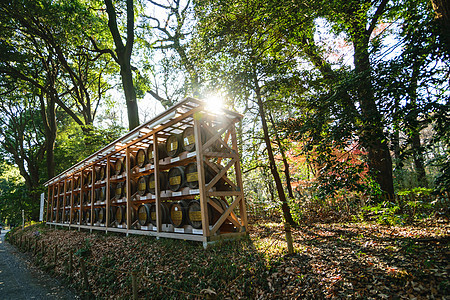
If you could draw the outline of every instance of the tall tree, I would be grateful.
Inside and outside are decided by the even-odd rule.
[[[293,61],[292,53],[287,52],[275,30],[266,30],[270,28],[278,27],[276,23],[269,23],[257,14],[268,7],[259,1],[239,1],[231,3],[222,3],[217,7],[207,9],[207,13],[201,16],[204,50],[215,54],[215,59],[220,63],[225,63],[227,59],[230,64],[224,67],[224,78],[228,78],[230,87],[239,85],[250,94],[257,108],[260,121],[270,169],[281,204],[283,216],[288,224],[295,224],[290,209],[276,162],[268,124],[266,96],[265,92],[271,84],[271,80],[275,75],[288,71]],[[272,46],[275,44],[281,45],[277,48]]]
[[[133,81],[133,77],[131,59],[134,41],[134,21],[135,17],[133,0],[126,0],[126,41],[124,45],[118,26],[118,23],[116,7],[111,0],[103,0],[106,6],[106,10],[109,19],[108,24],[115,46],[115,52],[116,56],[114,57],[120,68],[120,73],[126,101],[128,117],[129,127],[130,130],[138,126],[139,124],[139,118],[136,92]]]

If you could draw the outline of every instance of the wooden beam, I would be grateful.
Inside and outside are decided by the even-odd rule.
[[[225,123],[224,127],[212,136],[203,146],[206,149],[213,145],[213,143],[217,140],[226,148],[224,149],[229,149],[231,152],[231,148],[222,140],[221,135],[225,133],[230,127],[234,127],[234,121],[232,120],[227,120],[229,121]],[[207,126],[203,127],[211,134],[212,133]]]
[[[235,169],[236,181],[239,187],[241,194],[242,201],[240,202],[240,206],[239,210],[240,210],[241,219],[245,228],[245,230],[248,230],[248,223],[246,206],[242,178],[242,174],[241,170],[240,159],[238,158],[235,162]],[[239,158],[239,155],[236,132],[234,125],[232,129],[231,128],[232,147],[234,151],[238,156]]]
[[[161,200],[160,193],[161,195],[160,184],[159,180],[160,182],[159,174],[160,170],[159,161],[158,140],[158,136],[156,132],[153,135],[153,152],[154,164],[155,194],[156,216],[157,230],[158,234],[162,232],[162,219]]]
[[[224,177],[224,176],[228,170],[232,167],[235,162],[235,161],[233,158],[217,175],[212,179],[206,187],[206,190],[209,191],[220,179],[220,178]]]
[[[207,198],[206,193],[207,189],[205,186],[205,171],[203,165],[203,148],[201,136],[202,134],[202,121],[194,118],[194,133],[196,150],[197,166],[198,178],[199,186],[200,202],[202,221],[203,236],[206,238],[210,235],[209,228],[209,222]]]
[[[204,161],[211,169],[217,173],[219,173],[223,168],[223,166],[219,165],[217,165],[211,162],[207,159],[205,157]],[[236,188],[236,184],[231,181],[228,177],[229,176],[222,176],[222,180],[223,179],[234,189]]]
[[[237,197],[233,202],[222,215],[217,221],[211,230],[211,235],[215,235],[214,234],[220,227],[224,222],[236,206],[241,200],[242,199],[241,197]]]
[[[111,217],[110,214],[110,207],[111,201],[110,196],[110,174],[111,170],[110,169],[110,158],[108,155],[106,165],[106,171],[105,169],[106,175],[106,187],[105,185],[106,193],[106,218],[105,225],[106,229],[108,229],[110,225],[110,221],[109,223]]]
[[[224,211],[221,206],[220,206],[213,201],[209,198],[208,201],[209,204],[220,213],[223,214],[224,212]],[[239,228],[242,226],[237,219],[233,218],[236,217],[232,211],[233,216],[230,214],[231,215],[226,218],[227,219],[231,222],[237,227]]]
[[[128,236],[128,232],[131,228],[132,221],[131,218],[132,214],[131,213],[132,206],[131,205],[131,198],[132,194],[131,187],[131,172],[130,155],[131,150],[128,146],[126,149],[126,176],[125,180],[126,188],[126,210],[127,220],[126,224],[127,228],[126,227]]]

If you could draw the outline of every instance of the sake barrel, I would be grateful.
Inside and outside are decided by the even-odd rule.
[[[136,164],[139,168],[143,168],[148,162],[148,160],[146,152],[144,149],[139,149],[136,155]]]
[[[146,151],[147,159],[149,163],[154,164],[154,157],[153,148],[153,144],[151,144],[147,149]],[[165,150],[165,144],[158,144],[158,155],[159,159],[163,159],[167,157],[167,154]]]
[[[75,179],[75,182],[74,189],[78,189],[81,188],[81,178],[83,177],[79,176]]]
[[[74,223],[75,224],[80,222],[79,216],[80,218],[79,212],[77,209],[74,213],[73,220],[72,218],[72,223]]]
[[[176,157],[183,151],[182,142],[183,144],[182,138],[182,134],[172,134],[167,138],[166,143],[165,145],[168,156],[172,157]]]
[[[99,202],[100,200],[100,188],[96,188],[94,191],[94,202]]]
[[[91,210],[89,209],[85,211],[85,222],[88,224],[92,223],[91,222]]]
[[[62,212],[60,209],[58,212],[58,222],[62,222]]]
[[[116,188],[114,184],[110,184],[109,187],[110,199],[114,199],[115,198],[115,194]],[[106,198],[106,195],[105,196]]]
[[[100,187],[99,190],[99,200],[102,202],[106,201],[106,186],[102,186],[104,187]]]
[[[186,183],[185,168],[181,166],[177,166],[171,168],[168,173],[168,186],[171,191],[178,191],[183,187],[184,187]]]
[[[124,194],[124,190],[123,185],[124,187],[124,182],[118,182],[115,187],[115,195],[116,199],[120,199],[122,198]]]
[[[118,206],[115,215],[115,219],[117,224],[119,225],[125,222],[126,218],[126,207],[124,206]]]
[[[195,141],[194,128],[192,127],[187,127],[183,132],[182,134],[183,148],[186,151],[191,152],[195,150]]]
[[[80,195],[79,193],[75,193],[74,196],[74,206],[76,206],[80,204]]]
[[[83,185],[85,185],[86,186],[90,184],[89,179],[89,174],[87,173],[83,173],[82,179]]]
[[[181,227],[186,224],[187,220],[187,209],[188,205],[186,201],[182,200],[177,202],[173,202],[170,206],[169,213],[169,217],[171,224],[175,227]]]
[[[126,171],[126,157],[122,157],[118,159],[115,164],[115,175],[120,175],[124,172]],[[134,155],[130,154],[130,169],[134,167],[135,165],[135,159]]]
[[[197,200],[193,200],[188,204],[187,213],[187,218],[188,222],[193,228],[197,229],[201,229],[202,227],[202,218],[200,202]],[[208,205],[208,218],[209,224],[212,224],[213,218],[213,212],[210,205]]]
[[[64,217],[64,222],[68,222],[70,217],[70,210],[65,210]]]
[[[137,190],[138,194],[142,196],[149,192],[148,185],[148,177],[150,176],[141,176],[138,180],[138,185]]]
[[[162,224],[166,224],[169,223],[169,211],[166,203],[160,203],[161,209],[161,216]],[[156,213],[156,203],[152,203],[150,207],[150,222],[155,226],[157,226]]]
[[[99,172],[99,176],[98,180],[101,180],[102,181],[106,179],[106,166],[100,166]]]
[[[94,182],[96,182],[100,180],[101,180],[101,167],[99,166],[95,166],[94,168],[94,172],[93,174],[94,178]]]
[[[65,206],[67,206],[71,205],[70,201],[72,200],[70,198],[72,197],[69,195],[67,196],[66,197]]]
[[[109,209],[109,224],[110,224],[116,220],[116,213],[117,207],[113,206],[112,205]]]
[[[65,191],[68,192],[72,189],[71,184],[71,180],[68,180],[65,184]]]
[[[137,191],[137,185],[136,181],[135,181],[131,179],[130,181],[131,191],[131,195],[134,195]],[[126,182],[124,182],[123,187],[123,196],[126,197],[127,190],[127,186]]]
[[[92,173],[90,170],[87,174],[86,185],[91,185],[92,183]]]
[[[195,150],[195,139],[194,128],[192,127],[189,127],[185,128],[182,134],[183,148],[186,151],[191,152]],[[206,141],[207,135],[206,137],[206,133],[202,128],[201,133],[201,139],[203,145]]]
[[[150,210],[151,204],[141,204],[138,209],[138,221],[141,226],[145,226],[145,225],[149,224],[150,220]]]
[[[136,212],[134,208],[132,207],[130,207],[131,217],[131,224],[133,224],[136,220]],[[125,210],[125,213],[123,217],[125,224],[127,220],[126,207],[126,206],[124,206]]]
[[[100,208],[98,208],[98,217],[97,221],[101,223],[102,224],[104,224],[106,221],[106,208],[102,207]]]
[[[124,162],[124,158],[122,157],[117,159],[114,165],[114,175],[121,175],[125,170]]]
[[[159,183],[160,191],[166,190],[167,188],[167,173],[165,172],[159,172]],[[155,173],[151,173],[149,176],[148,183],[148,188],[150,193],[154,195],[155,193]]]
[[[199,185],[198,180],[198,173],[197,164],[196,162],[192,162],[185,166],[186,186],[187,186],[192,189],[198,189]],[[213,177],[210,168],[204,168],[205,178],[205,184],[209,183]]]
[[[100,208],[96,208],[94,209],[93,222],[95,223],[99,221],[99,216]]]

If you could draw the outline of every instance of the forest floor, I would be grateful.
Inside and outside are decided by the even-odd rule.
[[[219,299],[449,299],[450,291],[450,226],[448,222],[425,222],[411,226],[385,226],[367,223],[316,224],[292,229],[296,253],[288,256],[282,223],[259,220],[253,220],[250,229],[250,238],[238,241],[219,243],[204,251],[200,243],[135,236],[126,237],[122,235],[49,229],[42,225],[26,228],[25,232],[15,231],[15,237],[25,236],[31,238],[31,252],[37,265],[62,280],[81,294],[88,294],[100,299],[104,298],[129,299],[131,295],[131,271],[136,272],[138,280],[139,298],[152,299],[204,298],[205,294],[215,293]],[[84,291],[79,255],[85,259],[90,292]],[[73,272],[69,275],[69,252],[76,253],[73,257]],[[57,245],[58,261],[54,264],[54,250]],[[44,255],[38,246],[43,242],[45,246]],[[37,240],[38,249],[34,252],[33,240]]]

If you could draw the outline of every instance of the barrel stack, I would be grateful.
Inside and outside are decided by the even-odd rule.
[[[47,223],[75,228],[140,234],[179,239],[199,241],[207,243],[220,239],[244,236],[247,231],[247,218],[235,127],[235,123],[240,121],[242,116],[227,109],[220,114],[206,110],[204,102],[191,98],[186,98],[154,119],[133,130],[47,182],[48,192]]]

